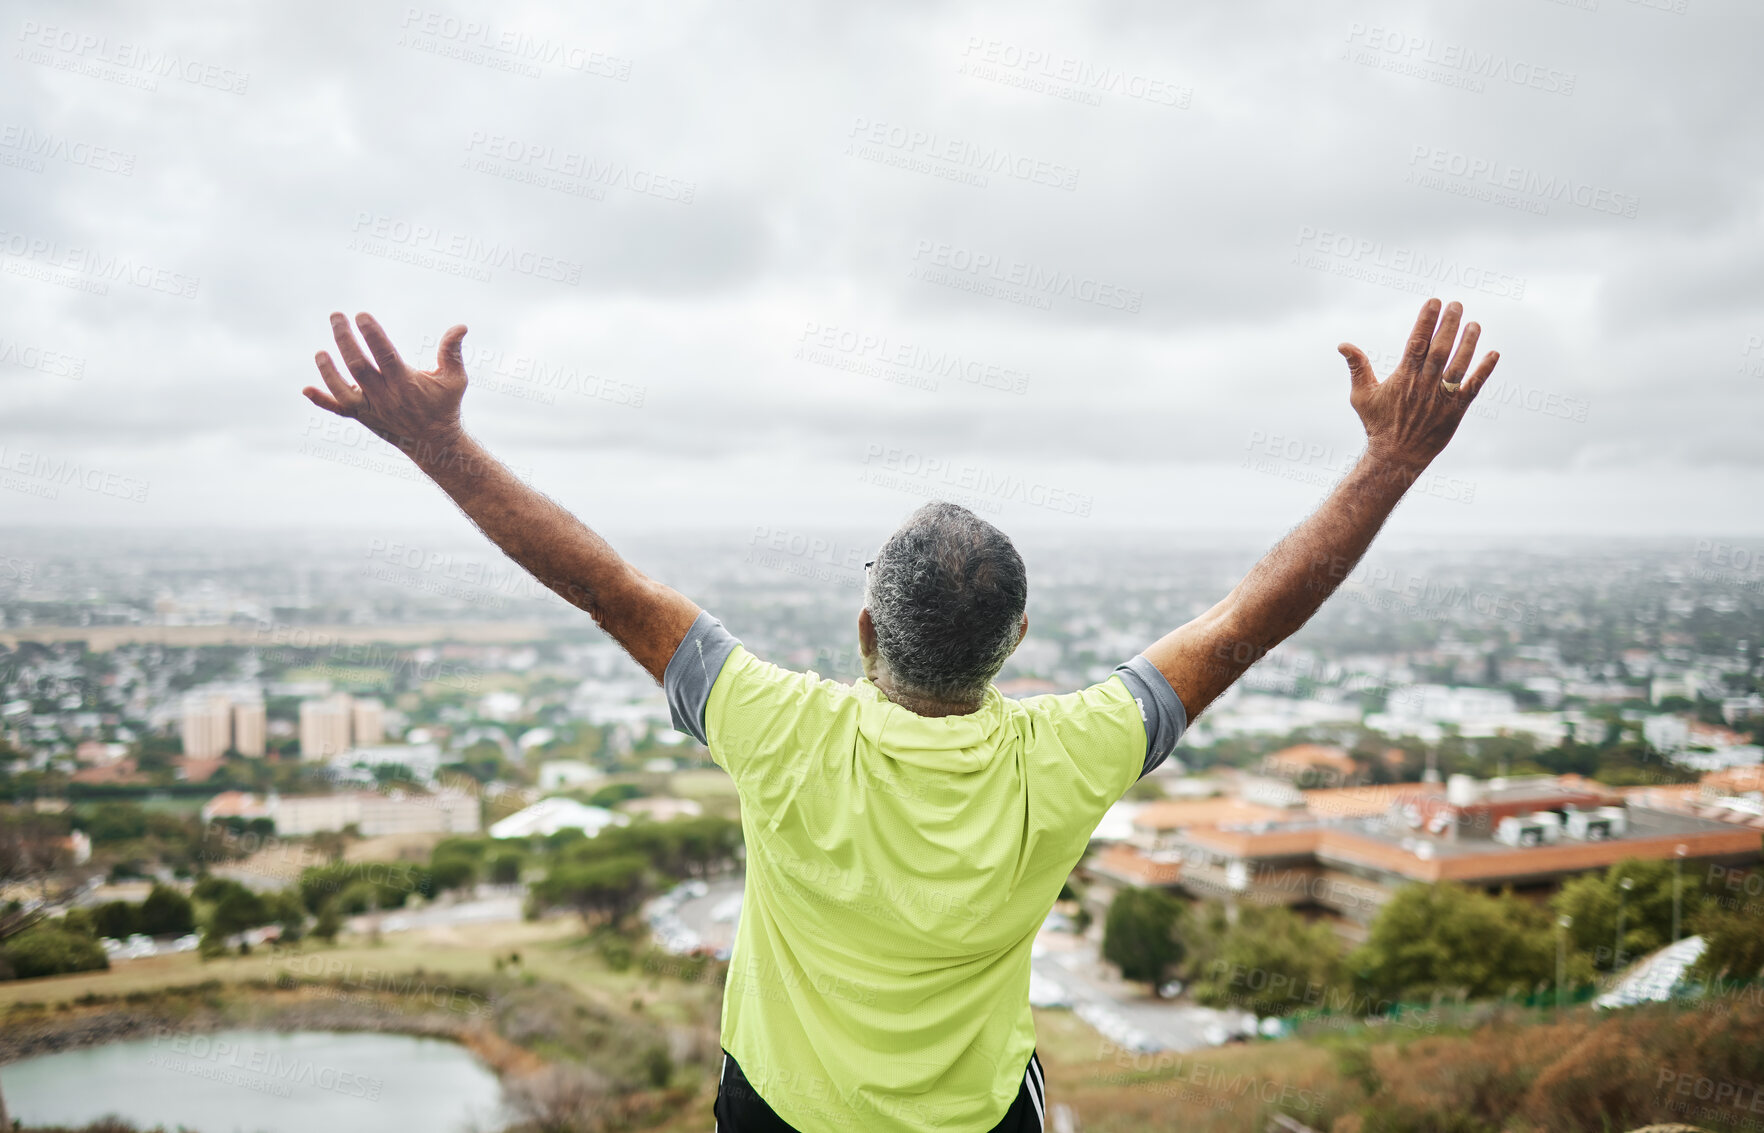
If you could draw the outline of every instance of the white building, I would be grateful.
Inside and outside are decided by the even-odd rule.
[[[265,706],[262,700],[235,702],[232,707],[233,747],[240,755],[254,758],[261,757],[266,753],[267,720]]]
[[[353,712],[353,698],[342,692],[319,699],[303,700],[299,706],[299,729],[301,756],[303,760],[327,759],[348,749],[351,745],[351,728]]]
[[[661,796],[654,796],[627,800],[619,804],[619,810],[627,814],[648,818],[656,822],[669,822],[684,818],[694,818],[703,815],[702,805],[695,800]]]
[[[480,698],[478,713],[483,718],[499,722],[513,721],[521,715],[522,699],[518,693],[500,690],[488,693]]]
[[[1643,737],[1651,748],[1662,753],[1673,753],[1683,750],[1689,743],[1690,732],[1688,720],[1676,715],[1654,715],[1643,720]]]
[[[1712,772],[1735,767],[1753,766],[1764,762],[1764,749],[1756,745],[1733,745],[1706,751],[1686,751],[1676,754],[1673,758],[1674,763],[1699,771]]]
[[[1650,683],[1650,702],[1657,704],[1667,697],[1679,697],[1693,701],[1698,699],[1701,683],[1695,674],[1687,673],[1680,676],[1655,676]]]
[[[353,824],[364,837],[419,833],[474,834],[482,828],[478,798],[461,792],[444,791],[431,794],[357,792],[304,796],[270,796],[264,808],[275,823],[277,835],[290,836],[339,831]]]
[[[584,762],[569,760],[550,760],[541,763],[538,772],[538,786],[541,791],[553,791],[592,784],[605,778],[605,771]]]
[[[1722,713],[1724,719],[1730,726],[1737,724],[1742,720],[1764,716],[1764,697],[1755,692],[1747,696],[1723,698]]]
[[[192,692],[184,697],[181,708],[180,729],[183,751],[187,758],[199,760],[218,759],[231,745],[232,705],[227,697],[209,692]]]
[[[1446,735],[1447,726],[1463,737],[1483,738],[1506,734],[1531,734],[1543,746],[1559,745],[1565,737],[1569,726],[1560,712],[1520,712],[1511,694],[1500,690],[1421,684],[1393,690],[1387,697],[1385,712],[1367,715],[1365,725],[1392,736],[1413,735],[1427,742],[1437,742]]]
[[[351,742],[358,747],[381,744],[385,740],[384,705],[377,699],[366,698],[354,700],[352,706],[352,733]]]
[[[381,767],[404,767],[420,782],[431,783],[435,780],[442,758],[441,747],[437,742],[424,743],[353,746],[329,758],[330,765],[340,771],[357,768],[371,770]]]
[[[515,838],[552,835],[564,829],[580,829],[589,837],[595,837],[609,825],[627,825],[630,817],[599,807],[589,806],[567,798],[553,797],[543,799],[529,807],[492,825],[488,833],[494,838]]]

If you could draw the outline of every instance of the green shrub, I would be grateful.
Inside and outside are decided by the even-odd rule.
[[[96,940],[91,937],[55,928],[38,926],[10,939],[1,950],[15,978],[22,979],[109,968],[108,957]]]
[[[156,885],[139,907],[138,931],[154,936],[183,935],[194,931],[195,919],[192,901],[178,890],[166,885]]]
[[[93,911],[92,919],[98,936],[121,940],[141,931],[138,907],[125,901],[112,901],[96,907]]]

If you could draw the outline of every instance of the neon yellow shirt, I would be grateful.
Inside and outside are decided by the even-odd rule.
[[[739,791],[746,855],[745,891],[723,1005],[721,1040],[760,1097],[795,1128],[986,1133],[1001,1119],[1017,1093],[1036,1040],[1028,993],[1032,942],[1099,820],[1146,768],[1147,736],[1141,708],[1118,675],[1080,692],[1011,701],[992,687],[978,712],[929,719],[892,704],[867,680],[850,686],[770,665],[736,645],[710,687],[702,721],[712,759],[730,773]]]

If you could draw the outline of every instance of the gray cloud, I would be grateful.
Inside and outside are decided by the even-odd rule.
[[[92,463],[153,482],[145,502],[0,490],[0,523],[377,523],[388,509],[439,524],[458,522],[431,489],[336,458],[375,449],[333,439],[301,397],[331,309],[375,311],[413,357],[455,320],[479,350],[467,422],[509,460],[552,484],[626,486],[582,495],[607,522],[633,529],[841,511],[866,524],[910,502],[859,478],[877,445],[1094,492],[1099,516],[1165,528],[1180,511],[1144,506],[1157,484],[1201,485],[1208,498],[1188,506],[1223,526],[1284,527],[1315,490],[1243,464],[1270,437],[1351,458],[1358,439],[1336,341],[1391,355],[1426,294],[1462,298],[1504,363],[1440,470],[1485,486],[1470,508],[1406,507],[1403,522],[1493,530],[1757,528],[1764,338],[1761,94],[1752,55],[1764,18],[1739,0],[1687,0],[1681,13],[1634,1],[1299,5],[1272,1],[1224,6],[1121,3],[1079,12],[1053,5],[617,8],[325,4],[258,12],[148,4],[18,8],[2,30],[20,56],[2,75],[0,446]],[[1025,377],[1022,393],[884,360],[883,352]],[[1625,506],[1625,500],[1696,500],[1683,508]],[[534,363],[572,389],[518,376]]]

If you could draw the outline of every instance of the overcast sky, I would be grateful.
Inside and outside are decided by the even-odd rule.
[[[305,401],[331,309],[375,312],[407,355],[431,365],[439,331],[468,324],[466,426],[504,460],[608,534],[721,528],[886,528],[929,495],[964,501],[1008,530],[1281,532],[1299,519],[1360,448],[1338,341],[1358,342],[1384,371],[1426,296],[1461,299],[1503,361],[1480,406],[1393,523],[1399,533],[1691,535],[1764,532],[1764,137],[1757,52],[1764,14],[1745,0],[1480,0],[1474,3],[999,4],[404,4],[359,0],[252,10],[231,4],[11,5],[0,88],[0,525],[459,527],[464,521],[391,450]]]

